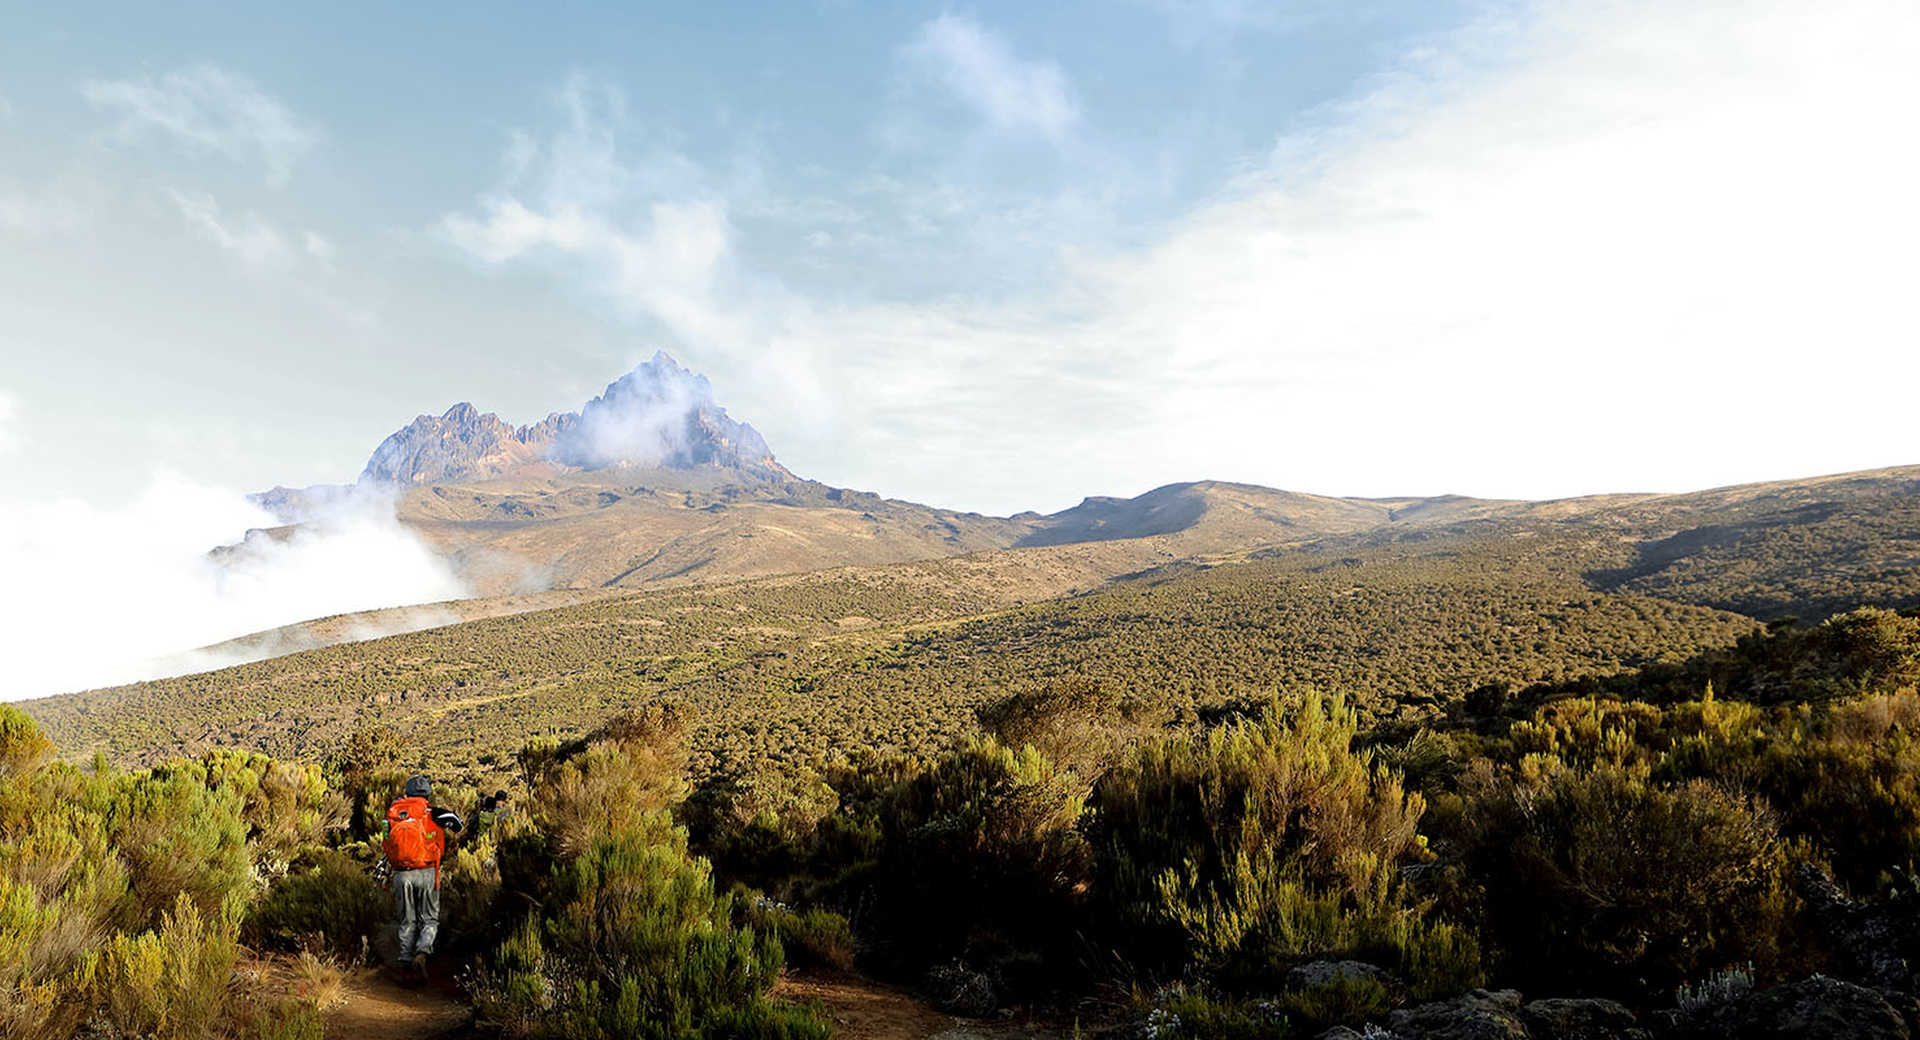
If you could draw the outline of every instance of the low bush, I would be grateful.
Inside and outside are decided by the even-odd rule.
[[[776,886],[805,871],[814,850],[818,826],[840,806],[838,793],[811,770],[797,766],[789,771],[766,769],[714,776],[699,785],[677,810],[678,817],[687,828],[694,848],[727,875],[760,886]]]
[[[856,943],[849,922],[840,914],[820,908],[797,911],[743,886],[736,886],[732,894],[743,911],[743,922],[760,934],[776,936],[784,950],[787,963],[796,967],[824,969],[842,972],[851,970],[854,965]]]
[[[1160,992],[1152,1002],[1144,1007],[1141,1034],[1153,1040],[1274,1040],[1295,1035],[1288,1029],[1288,1010],[1277,1001],[1235,998],[1194,988],[1174,986]]]
[[[223,1014],[229,979],[238,954],[237,925],[231,914],[205,919],[191,895],[182,891],[153,931],[115,936],[104,951],[102,976],[106,1017],[115,1035],[163,1040],[198,1038],[214,1034],[214,1023]]]
[[[1354,746],[1358,720],[1343,702],[1310,693],[1271,705],[1260,717],[1148,742],[1104,777],[1094,794],[1089,830],[1096,854],[1098,907],[1117,948],[1133,951],[1139,968],[1201,976],[1237,986],[1272,987],[1295,963],[1322,957],[1368,957],[1395,967],[1418,995],[1447,993],[1475,984],[1479,976],[1477,946],[1465,931],[1424,911],[1400,882],[1400,866],[1429,858],[1416,826],[1425,804],[1419,795],[1404,793],[1397,777]]]
[[[1055,984],[1068,983],[1075,964],[1071,954],[1081,929],[1077,913],[1087,874],[1087,846],[1077,828],[1084,811],[1085,782],[1031,747],[1014,750],[987,738],[966,745],[891,784],[862,806],[873,845],[871,857],[848,874],[840,898],[861,908],[875,944],[875,963],[904,976],[916,976],[933,964],[957,958],[988,968],[1041,956],[1057,971]]]
[[[392,915],[388,892],[369,875],[365,867],[337,850],[321,850],[271,886],[247,916],[243,932],[248,942],[260,948],[323,953],[351,962],[361,959],[369,950],[374,932]]]
[[[1473,869],[1492,897],[1486,901],[1489,928],[1505,952],[1504,975],[1523,987],[1629,995],[1651,986],[1663,991],[1727,964],[1754,962],[1766,971],[1778,963],[1795,902],[1787,886],[1790,851],[1767,807],[1698,779],[1668,788],[1651,782],[1646,768],[1605,763],[1584,772],[1549,761],[1539,766],[1546,774],[1535,781],[1505,779],[1480,769],[1465,795]]]
[[[1295,990],[1286,994],[1281,1003],[1288,1013],[1290,1023],[1314,1034],[1334,1026],[1355,1026],[1383,1016],[1394,1006],[1393,996],[1386,984],[1376,979],[1351,976],[1339,976],[1319,985]]]
[[[501,888],[532,908],[477,969],[472,993],[481,1018],[512,1037],[632,1037],[680,1040],[765,1038],[824,1039],[830,1030],[808,1011],[774,1004],[767,997],[785,960],[778,937],[734,922],[747,914],[730,895],[716,892],[708,862],[687,853],[686,837],[665,812],[665,797],[679,781],[659,726],[612,727],[599,742],[559,750],[540,767],[536,814],[540,829],[503,837],[497,853]]]

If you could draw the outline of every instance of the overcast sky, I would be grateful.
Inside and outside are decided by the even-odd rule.
[[[0,50],[0,498],[114,504],[139,497],[158,473],[234,490],[352,479],[378,440],[416,415],[466,399],[517,424],[575,407],[659,347],[710,376],[721,400],[803,476],[935,504],[1003,513],[1207,477],[1331,493],[1543,497],[1612,490],[1667,490],[1920,461],[1916,276],[1920,6],[1908,1],[1558,3],[1145,1],[945,6],[821,1],[761,5],[458,5],[64,4],[13,12]]]

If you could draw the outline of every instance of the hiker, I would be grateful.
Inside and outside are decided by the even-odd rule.
[[[439,872],[449,833],[458,833],[464,825],[458,813],[431,805],[432,785],[427,777],[418,774],[406,780],[404,795],[389,806],[382,847],[393,872],[389,882],[398,915],[399,969],[417,968],[424,980],[439,923]]]
[[[497,801],[495,795],[487,795],[482,801],[476,815],[476,823],[470,840],[476,843],[492,831],[496,818],[496,809]]]
[[[504,821],[511,813],[508,792],[504,789],[496,792],[493,797],[496,822]]]

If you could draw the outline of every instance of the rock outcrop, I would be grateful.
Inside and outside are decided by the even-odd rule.
[[[1428,1003],[1394,1011],[1389,1017],[1389,1029],[1393,1036],[1402,1040],[1530,1040],[1530,1035],[1520,1019],[1522,999],[1518,992],[1511,990],[1475,990],[1452,1000]]]
[[[1746,1040],[1908,1040],[1911,1032],[1899,1012],[1878,991],[1841,980],[1818,975],[1677,1016],[1672,1035],[1690,1040],[1736,1037]]]
[[[555,413],[540,422],[518,428],[463,401],[439,416],[422,415],[378,445],[361,476],[363,482],[406,485],[478,481],[535,472],[540,466],[559,471],[622,467],[675,470],[720,470],[741,478],[783,482],[795,479],[774,457],[764,438],[748,424],[732,419],[716,401],[708,379],[684,368],[663,352],[614,382],[576,413]]]

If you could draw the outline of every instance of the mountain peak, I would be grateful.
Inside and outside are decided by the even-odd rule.
[[[415,484],[487,479],[510,475],[544,463],[581,471],[620,467],[678,470],[722,469],[753,479],[785,481],[794,477],[776,461],[762,436],[749,425],[732,419],[718,403],[708,378],[685,368],[663,350],[611,383],[577,412],[555,413],[534,425],[516,428],[466,402],[455,404],[437,419],[424,414],[390,436],[373,452],[361,479],[384,483]]]

